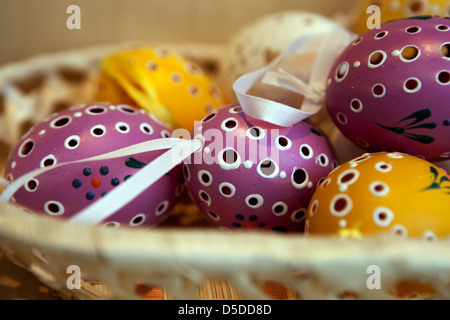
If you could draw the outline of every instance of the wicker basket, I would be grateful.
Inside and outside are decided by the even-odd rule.
[[[0,203],[0,248],[11,261],[27,270],[66,299],[316,299],[390,299],[405,298],[394,292],[394,288],[399,282],[419,281],[433,287],[434,294],[430,296],[413,295],[414,298],[446,299],[450,297],[450,245],[449,241],[430,242],[379,237],[356,240],[249,232],[227,232],[208,226],[195,209],[187,203],[177,206],[171,216],[162,226],[148,230],[110,229],[68,223],[54,218],[34,215],[15,205]],[[3,67],[0,71],[0,134],[2,142],[2,167],[10,148],[16,143],[24,131],[50,113],[87,100],[93,95],[98,59],[119,46],[112,46],[51,54]],[[216,45],[193,44],[176,48],[199,63],[213,74],[220,69],[222,48]],[[70,266],[78,266],[82,272],[81,287],[72,289],[68,286]],[[372,288],[369,283],[374,265],[381,273],[381,288]]]

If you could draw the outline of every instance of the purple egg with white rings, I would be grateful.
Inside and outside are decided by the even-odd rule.
[[[203,147],[183,162],[183,173],[187,191],[207,220],[213,225],[230,230],[251,230],[285,232],[303,232],[305,213],[310,199],[317,186],[324,177],[338,165],[334,151],[327,138],[322,131],[308,121],[302,121],[290,127],[281,127],[249,117],[238,104],[223,107],[207,116],[195,127],[192,136],[203,140]]]
[[[363,34],[347,46],[338,58],[330,72],[326,93],[326,107],[336,125],[344,135],[358,146],[370,152],[383,151],[398,151],[424,158],[430,161],[442,161],[450,158],[450,70],[450,19],[440,17],[423,16],[412,18],[392,21],[381,25],[381,29],[373,29]]]
[[[6,177],[12,183],[22,176],[39,168],[49,169],[25,182],[12,196],[11,201],[36,213],[69,219],[102,197],[107,201],[108,193],[124,183],[129,178],[165,151],[157,150],[133,154],[125,154],[118,157],[109,157],[107,153],[147,141],[171,136],[171,129],[144,111],[125,105],[113,105],[101,103],[75,107],[60,112],[49,117],[36,125],[25,134],[10,154],[7,162]],[[125,226],[136,227],[145,227],[154,226],[163,221],[175,204],[177,191],[182,182],[181,169],[179,164],[127,204],[99,224],[109,227]],[[100,155],[99,159],[85,160]]]

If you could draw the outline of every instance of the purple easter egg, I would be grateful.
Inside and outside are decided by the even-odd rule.
[[[326,94],[326,105],[330,115],[343,134],[357,145],[370,152],[383,151],[398,151],[424,158],[430,161],[438,161],[450,158],[450,109],[448,103],[450,99],[450,18],[423,16],[393,21],[381,25],[381,28],[368,31],[349,44],[338,58],[330,72]]]
[[[291,127],[280,127],[249,117],[238,104],[223,107],[207,116],[194,129],[193,136],[204,141],[203,147],[184,162],[183,171],[186,187],[191,197],[205,217],[212,225],[230,230],[252,230],[288,232],[303,232],[305,213],[311,197],[318,184],[332,169],[338,165],[334,151],[327,138],[315,125],[305,121],[300,122]]]
[[[169,128],[147,113],[125,105],[92,104],[70,108],[53,115],[36,125],[24,135],[9,156],[6,171],[6,178],[12,182],[35,169],[48,168],[51,169],[29,179],[12,197],[12,201],[36,213],[65,218],[71,217],[102,197],[108,197],[108,193],[157,157],[164,151],[150,151],[137,154],[114,157],[103,156],[107,153],[139,143],[168,136],[172,133]],[[130,202],[100,223],[108,227],[127,226],[153,226],[158,224],[168,215],[176,200],[176,190],[182,181],[181,166],[177,166]],[[103,155],[102,159],[84,160]]]

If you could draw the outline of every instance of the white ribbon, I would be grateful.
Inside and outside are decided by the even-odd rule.
[[[313,35],[301,36],[296,40],[276,59],[267,66],[256,71],[243,75],[236,80],[233,86],[233,90],[245,113],[254,118],[284,127],[289,127],[319,112],[324,101],[325,91],[327,78],[331,68],[339,53],[354,39],[356,35],[342,27],[337,27],[326,35]],[[249,90],[258,82],[265,83],[300,94],[305,98],[303,104],[298,108],[268,99],[248,94]],[[304,56],[316,51],[316,55],[308,82],[303,81],[284,69],[276,68],[285,58],[294,55]],[[289,67],[295,70],[295,64]]]
[[[96,224],[109,217],[120,209],[144,191],[160,178],[179,164],[193,153],[202,147],[202,141],[198,139],[188,140],[183,140],[176,138],[163,138],[140,143],[107,153],[92,157],[57,164],[53,166],[34,170],[29,172],[8,184],[0,197],[0,201],[8,202],[15,192],[19,189],[31,179],[38,176],[43,173],[60,167],[78,163],[123,157],[135,154],[158,150],[170,149],[164,153],[143,168],[123,183],[112,190],[107,197],[103,197],[70,218],[71,221],[87,224]]]

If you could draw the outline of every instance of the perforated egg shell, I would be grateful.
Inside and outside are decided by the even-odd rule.
[[[228,100],[217,82],[194,61],[167,47],[154,45],[145,47],[117,52],[105,57],[101,62],[101,75],[99,79],[99,87],[96,98],[97,101],[106,101],[116,104],[125,103],[148,110],[162,121],[169,124],[174,128],[184,128],[190,130],[194,127],[194,121],[198,121],[211,111],[226,104]]]
[[[239,105],[230,105],[222,108],[204,118],[191,135],[204,140],[204,146],[184,162],[184,177],[188,192],[208,221],[216,226],[236,230],[271,230],[283,232],[299,232],[303,231],[305,213],[308,202],[320,179],[326,176],[336,164],[334,152],[327,139],[317,127],[304,121],[287,128],[276,126],[250,118],[244,113]]]
[[[407,154],[397,153],[379,152],[381,153],[368,153],[343,164],[330,173],[324,181],[319,185],[312,198],[307,212],[306,223],[309,234],[333,234],[345,237],[361,237],[366,235],[389,234],[409,237],[429,239],[446,238],[450,235],[450,180],[446,171],[425,160]]]
[[[372,10],[368,15],[367,11],[368,7],[374,5],[379,8],[379,17],[381,24],[393,20],[407,18],[422,15],[435,15],[446,16],[450,15],[450,0],[362,0],[359,4],[359,15],[354,27],[356,32],[359,34],[366,32],[368,30],[367,23],[368,21],[374,13]],[[370,20],[369,23],[373,23],[375,21]]]
[[[407,153],[433,161],[446,160],[450,155],[450,110],[446,101],[450,100],[450,20],[433,16],[393,21],[382,25],[380,29],[367,32],[350,44],[336,61],[330,72],[326,94],[326,103],[328,112],[342,133],[360,147],[370,152],[387,151],[397,151]]]
[[[138,110],[126,105],[92,104],[68,109],[51,116],[36,125],[24,136],[9,155],[6,171],[6,179],[13,182],[28,173],[40,168],[51,169],[31,178],[13,195],[12,201],[39,214],[70,218],[102,197],[108,197],[108,192],[121,185],[141,168],[157,157],[162,151],[153,151],[116,157],[105,156],[107,153],[139,143],[168,136],[170,133],[169,129],[143,110]],[[160,179],[117,212],[100,223],[110,226],[149,226],[158,224],[167,216],[176,199],[175,192],[181,181],[180,167],[178,166]],[[99,155],[99,159],[88,160]]]

